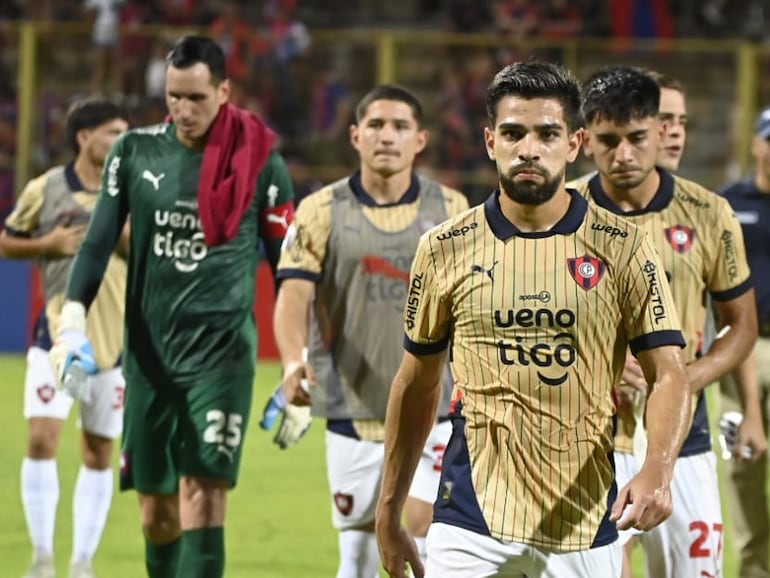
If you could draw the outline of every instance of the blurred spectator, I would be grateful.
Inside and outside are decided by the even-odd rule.
[[[91,13],[93,22],[91,39],[93,51],[94,62],[91,87],[93,93],[109,92],[117,83],[118,66],[116,62],[119,37],[120,11],[123,0],[85,0],[85,9]],[[109,81],[108,74],[112,77]]]
[[[508,39],[517,39],[536,34],[540,27],[540,16],[536,3],[531,0],[494,0],[493,4],[494,22],[498,30]]]
[[[305,25],[295,18],[293,3],[280,2],[275,5],[272,16],[269,20],[269,27],[271,43],[274,56],[279,64],[285,64],[303,55],[311,44],[311,38]]]
[[[233,0],[228,0],[220,7],[219,16],[209,25],[209,35],[219,43],[227,57],[226,64],[229,77],[237,81],[244,81],[250,72],[249,51],[253,30],[247,21],[241,16],[239,3]]]
[[[166,57],[170,49],[169,44],[161,35],[153,40],[151,52],[146,65],[145,74],[145,96],[151,100],[165,100]]]
[[[297,151],[286,150],[282,152],[294,187],[294,202],[297,206],[304,197],[322,188],[323,184],[320,180],[312,176],[308,169],[306,161],[302,154]]]
[[[152,38],[143,29],[144,25],[151,22],[152,7],[151,0],[126,0],[120,15],[120,22],[123,32],[120,42],[120,57],[116,64],[119,68],[118,76],[119,80],[118,91],[128,97],[128,104],[133,105],[144,92],[144,73],[146,69]]]
[[[611,29],[613,37],[618,38],[672,38],[674,34],[672,15],[668,0],[610,0],[609,5]]]
[[[492,21],[492,16],[488,3],[477,0],[449,0],[448,5],[448,14],[453,32],[481,32],[487,29],[490,25]]]
[[[581,35],[583,24],[583,16],[579,7],[569,0],[545,0],[542,4],[541,13],[540,32],[542,36],[549,39],[556,39],[573,38]]]
[[[200,0],[156,0],[156,6],[160,13],[159,21],[171,26],[193,26],[199,24],[202,14],[203,6]]]
[[[338,140],[341,136],[347,139],[347,130],[352,121],[352,100],[350,92],[343,80],[340,68],[327,61],[321,67],[313,84],[312,92],[311,120],[313,132],[316,138],[331,141]]]

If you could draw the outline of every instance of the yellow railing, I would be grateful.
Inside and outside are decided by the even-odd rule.
[[[759,106],[770,103],[770,88],[762,83],[762,70],[770,61],[770,47],[740,41],[712,40],[623,41],[600,39],[575,39],[556,41],[534,38],[514,43],[489,34],[450,34],[442,31],[349,29],[345,30],[312,30],[313,52],[320,59],[344,51],[354,55],[348,59],[349,76],[361,76],[360,83],[350,79],[353,95],[360,96],[372,83],[398,82],[408,86],[417,85],[422,96],[440,90],[438,80],[424,77],[431,69],[431,59],[435,59],[433,70],[463,61],[464,56],[484,51],[507,51],[516,55],[553,54],[582,78],[594,68],[611,63],[637,64],[659,68],[684,80],[695,111],[688,153],[696,159],[692,168],[709,186],[716,187],[730,164],[744,172],[751,164],[750,143],[754,119]],[[17,77],[18,97],[17,150],[15,161],[16,191],[28,180],[33,170],[32,158],[39,118],[38,104],[42,90],[57,91],[56,85],[44,85],[48,75],[46,57],[56,56],[53,51],[73,51],[88,48],[90,28],[82,24],[23,22],[11,28],[18,42]],[[141,31],[148,36],[169,35],[169,28],[153,25]],[[64,35],[78,42],[51,42],[51,35]],[[335,173],[327,166],[318,166],[319,174]],[[722,138],[723,152],[712,140]],[[432,103],[427,103],[428,117],[432,116]],[[88,87],[88,79],[84,77],[81,87]]]

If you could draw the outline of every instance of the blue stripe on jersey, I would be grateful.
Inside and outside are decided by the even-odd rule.
[[[612,506],[616,500],[618,491],[616,482],[613,478],[612,484],[608,492],[607,501],[607,509],[598,529],[595,537],[591,545],[591,548],[601,547],[615,542],[618,538],[618,531],[615,523],[609,520]],[[614,473],[615,469],[614,451],[608,452],[608,458]]]
[[[48,327],[46,314],[45,313],[45,308],[43,308],[39,315],[34,328],[33,337],[33,344],[34,346],[47,351],[51,349],[52,343]]]
[[[425,344],[417,343],[413,341],[407,336],[405,334],[403,347],[407,351],[415,355],[429,355],[439,353],[443,351],[448,347],[449,341],[449,337],[448,335],[444,338],[436,342]]]
[[[275,275],[276,280],[295,279],[304,279],[318,284],[321,278],[320,274],[310,272],[305,270],[299,269],[288,268],[279,270],[278,270]]]
[[[464,434],[465,424],[465,419],[455,413],[452,418],[453,430],[442,461],[442,469],[437,499],[434,505],[434,521],[456,526],[486,536],[490,536],[490,532],[477,500],[471,477],[471,467],[467,442]]]
[[[682,333],[678,330],[664,330],[639,336],[631,340],[629,344],[632,354],[636,355],[640,351],[668,345],[675,345],[684,348],[686,344]]]
[[[693,424],[680,452],[679,457],[686,457],[705,453],[711,450],[711,439],[706,398],[702,390],[699,395],[693,419]]]
[[[736,287],[723,291],[710,293],[711,297],[716,301],[728,301],[739,297],[754,287],[753,280],[751,276],[748,279]]]
[[[329,431],[353,439],[360,440],[360,437],[355,429],[352,419],[327,419],[327,431]]]

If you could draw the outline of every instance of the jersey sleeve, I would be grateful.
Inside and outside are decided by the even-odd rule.
[[[258,178],[257,187],[259,222],[260,236],[264,244],[266,256],[272,270],[276,270],[280,254],[280,247],[294,218],[294,194],[292,182],[286,165],[281,155],[274,150],[270,155]]]
[[[681,326],[662,263],[648,236],[644,235],[641,242],[635,249],[627,265],[620,270],[621,311],[630,348],[634,355],[643,350],[669,345],[685,346],[685,341],[681,330]]]
[[[453,217],[469,209],[469,203],[466,196],[460,192],[442,185],[442,192],[444,199],[445,209],[449,218]]]
[[[126,177],[125,134],[116,141],[105,162],[100,192],[83,242],[74,260],[68,279],[66,291],[66,299],[78,301],[89,307],[96,295],[110,257],[124,226],[129,210],[128,185]]]
[[[430,246],[430,232],[421,237],[412,265],[404,313],[404,324],[405,330],[404,349],[416,355],[427,355],[442,352],[449,345],[451,324],[449,300],[440,282],[440,276],[437,269],[436,258]]]
[[[39,223],[39,218],[42,208],[44,199],[43,194],[47,177],[45,174],[30,181],[23,190],[19,197],[12,211],[8,216],[5,221],[4,227],[8,233],[14,236],[25,237],[30,237],[37,230]]]
[[[306,279],[315,282],[320,280],[331,230],[332,206],[332,190],[327,187],[304,198],[298,207],[294,222],[290,227],[281,248],[281,254],[277,274],[277,279],[296,278]]]
[[[741,225],[727,202],[723,199],[719,199],[718,220],[716,225],[711,232],[714,257],[710,269],[710,275],[707,280],[707,287],[713,298],[718,301],[728,301],[738,297],[753,287],[747,260]]]

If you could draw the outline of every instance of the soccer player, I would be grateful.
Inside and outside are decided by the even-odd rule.
[[[762,430],[758,432],[750,425],[759,421],[767,431],[770,420],[770,286],[767,276],[770,271],[770,106],[762,111],[756,122],[752,145],[755,168],[752,175],[723,189],[720,193],[730,204],[742,226],[746,253],[755,283],[759,336],[752,354],[730,375],[721,381],[721,403],[723,411],[743,411],[743,419],[739,427],[733,459],[724,464],[728,475],[725,493],[734,531],[733,541],[739,553],[739,578],[770,578],[770,515],[768,511],[767,482],[768,461],[766,451],[767,443]],[[761,404],[758,417],[751,407],[741,407],[745,390],[759,392]]]
[[[75,159],[66,165],[55,167],[29,182],[22,192],[0,235],[0,253],[11,259],[36,259],[40,268],[46,305],[36,326],[34,343],[28,351],[23,413],[29,424],[27,451],[21,470],[22,501],[34,554],[33,564],[26,578],[50,578],[54,576],[54,534],[56,510],[60,492],[56,458],[62,426],[73,404],[72,396],[57,389],[48,358],[49,334],[58,330],[66,280],[74,255],[82,240],[96,201],[103,165],[113,142],[128,129],[127,113],[114,103],[99,99],[84,99],[73,104],[66,117],[66,135]],[[113,442],[121,433],[124,385],[119,366],[121,352],[126,266],[124,256],[114,252],[107,255],[108,266],[104,284],[99,292],[87,321],[99,370],[91,379],[92,399],[80,403],[83,460],[74,490],[73,511],[73,543],[70,578],[86,578],[93,576],[91,562],[101,537],[112,499],[113,473],[111,466]]]
[[[565,167],[577,157],[581,140],[579,84],[569,72],[555,64],[531,62],[511,64],[496,75],[487,92],[488,127],[484,131],[487,153],[497,166],[500,187],[485,202],[423,235],[412,268],[410,286],[411,302],[405,313],[405,354],[393,383],[386,422],[385,469],[377,517],[377,533],[384,565],[391,576],[403,578],[408,562],[417,577],[520,576],[557,578],[620,577],[621,553],[616,528],[653,528],[672,512],[669,485],[674,460],[689,425],[689,387],[679,351],[684,342],[659,258],[644,231],[565,188]],[[450,343],[456,390],[452,436],[444,457],[440,489],[427,542],[428,561],[425,575],[412,543],[400,526],[400,512],[409,482],[431,422],[441,372]],[[645,464],[635,478],[618,491],[612,462],[614,401],[613,388],[622,371],[629,344],[652,386],[647,413],[650,438]]]
[[[285,164],[272,148],[274,136],[257,117],[228,103],[230,88],[222,49],[210,38],[188,35],[177,42],[167,57],[166,100],[172,121],[127,132],[117,141],[108,158],[94,217],[70,273],[58,336],[50,354],[59,380],[73,360],[88,361],[84,317],[101,282],[106,260],[127,218],[131,226],[126,305],[123,368],[126,386],[120,489],[137,489],[146,543],[145,558],[149,578],[222,578],[225,564],[224,535],[226,494],[236,483],[250,411],[256,356],[256,331],[253,315],[256,271],[262,240],[270,263],[275,266],[285,232],[293,217],[292,189]]]
[[[662,258],[677,309],[682,313],[683,330],[687,345],[683,353],[694,398],[694,422],[676,462],[673,483],[674,511],[670,519],[653,531],[641,536],[651,577],[701,576],[701,572],[722,575],[722,526],[715,457],[712,452],[704,388],[741,362],[748,354],[756,338],[756,316],[754,310],[754,293],[744,252],[740,226],[724,200],[695,183],[655,167],[665,129],[659,118],[660,89],[652,75],[640,69],[617,67],[596,72],[583,87],[582,106],[585,122],[585,142],[599,173],[578,188],[591,202],[632,221],[649,234]],[[634,438],[638,422],[621,404],[615,456],[619,481],[630,478],[640,468],[634,457]],[[702,346],[707,294],[711,296],[722,324],[731,328],[705,352]],[[628,363],[623,375],[626,384],[649,383],[642,375],[633,375],[633,362]],[[644,440],[641,428],[635,441]]]
[[[676,79],[666,74],[650,70],[650,74],[657,83],[660,89],[660,102],[657,116],[661,123],[666,124],[666,129],[658,150],[656,162],[657,166],[669,172],[676,172],[679,167],[686,143],[688,114],[686,104],[686,96],[684,86]]]
[[[374,88],[357,104],[355,124],[350,128],[350,139],[360,158],[360,171],[308,196],[300,204],[291,233],[287,237],[277,275],[282,282],[276,304],[274,330],[284,366],[284,386],[287,398],[297,404],[309,404],[311,397],[299,387],[300,378],[309,377],[319,385],[311,389],[313,414],[326,419],[327,468],[332,501],[333,524],[339,532],[339,563],[337,578],[371,578],[378,574],[379,560],[374,532],[374,511],[382,473],[384,421],[390,383],[399,363],[402,337],[401,314],[405,306],[413,312],[414,284],[408,285],[409,270],[420,236],[431,227],[469,208],[464,196],[414,172],[415,157],[423,150],[429,137],[423,126],[423,108],[413,94],[401,87],[389,85]],[[449,421],[439,419],[423,447],[419,469],[411,486],[405,514],[410,532],[423,545],[438,488],[442,455],[451,430]],[[445,364],[441,378],[445,391],[437,416],[446,417],[452,388],[451,376]],[[309,363],[303,362],[302,349],[309,345]],[[313,309],[313,323],[309,333],[307,317]]]

